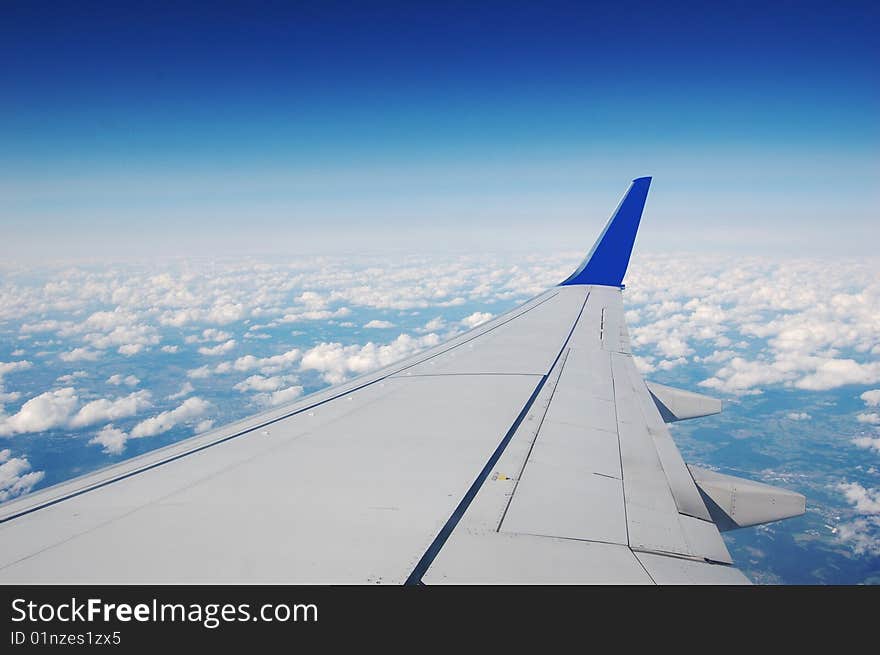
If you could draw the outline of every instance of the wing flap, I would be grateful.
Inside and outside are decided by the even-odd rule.
[[[614,384],[630,543],[634,548],[687,555],[703,555],[690,548],[680,521],[681,511],[678,505],[686,503],[690,515],[709,520],[709,515],[689,474],[647,393],[646,388],[629,356],[612,353],[612,372]],[[720,536],[712,552],[723,549]]]
[[[799,516],[805,513],[806,497],[799,493],[738,477],[726,475],[694,466],[688,466],[697,485],[706,498],[710,513],[719,529],[723,531],[771,522]]]
[[[627,546],[502,532],[486,532],[456,531],[422,580],[428,584],[653,584],[652,580],[636,556]]]
[[[655,554],[637,552],[636,556],[652,579],[657,585],[680,585],[684,584],[701,585],[747,585],[752,584],[742,572],[733,567],[722,564],[714,564],[692,559]]]
[[[722,411],[722,401],[705,395],[652,382],[646,382],[648,389],[663,419],[667,423],[717,414]]]

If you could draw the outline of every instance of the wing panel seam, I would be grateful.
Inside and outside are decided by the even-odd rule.
[[[504,510],[495,531],[499,532],[509,509],[532,453],[547,415],[551,403],[566,363],[571,349],[568,347],[560,365],[559,370],[554,387],[536,430],[528,451],[519,472],[512,492],[509,497]]]
[[[550,374],[565,351],[573,333],[579,322],[590,294],[588,292],[565,340],[556,357],[546,373],[542,376],[531,395],[511,426],[453,512],[417,563],[405,582],[404,585],[416,585],[421,583],[423,577],[465,513],[497,462],[503,453],[541,391]]]

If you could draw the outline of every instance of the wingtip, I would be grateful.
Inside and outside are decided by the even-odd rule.
[[[628,265],[652,178],[647,176],[634,179],[619,205],[591,250],[578,269],[559,285],[597,285],[622,287],[622,282]]]

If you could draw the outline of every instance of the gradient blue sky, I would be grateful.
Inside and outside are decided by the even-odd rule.
[[[655,176],[640,242],[642,248],[873,255],[880,236],[878,225],[878,65],[878,8],[870,3],[743,3],[708,8],[696,3],[501,3],[442,3],[418,6],[363,3],[208,3],[190,9],[178,3],[110,7],[105,3],[5,3],[0,31],[0,254],[5,260],[85,257],[417,250],[587,249],[633,176]]]

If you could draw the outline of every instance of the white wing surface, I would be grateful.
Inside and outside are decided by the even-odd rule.
[[[21,498],[0,508],[0,583],[542,583],[731,584],[748,582],[733,564],[718,530],[802,514],[803,496],[685,465],[665,423],[719,411],[717,400],[659,385],[648,386],[634,366],[622,309],[621,286],[651,179],[635,180],[593,250],[570,278],[520,307],[446,343],[384,369],[276,409]],[[748,515],[736,515],[736,496],[749,499]]]

